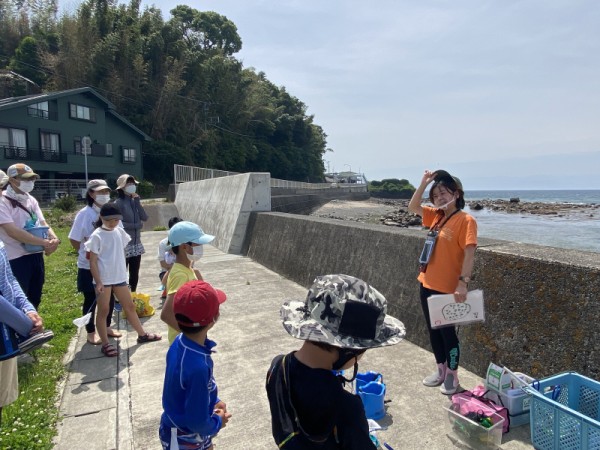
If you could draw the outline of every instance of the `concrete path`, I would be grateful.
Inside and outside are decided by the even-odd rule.
[[[162,410],[161,401],[167,343],[166,326],[159,318],[160,297],[156,253],[158,243],[167,233],[163,232],[143,232],[142,238],[147,252],[142,259],[141,274],[138,291],[150,294],[158,314],[142,320],[147,331],[163,333],[164,341],[138,345],[135,331],[121,318],[118,328],[125,333],[118,343],[121,354],[118,358],[103,357],[99,347],[86,343],[85,328],[75,337],[67,356],[70,372],[64,384],[60,406],[61,421],[55,441],[57,450],[160,449],[158,426]],[[198,266],[206,280],[227,292],[228,301],[221,306],[221,319],[209,335],[219,344],[214,358],[219,394],[233,414],[231,421],[214,440],[216,448],[229,450],[276,449],[270,433],[270,416],[264,385],[266,371],[273,356],[298,348],[301,342],[288,336],[279,322],[279,307],[284,299],[304,299],[307,290],[245,257],[227,254],[206,245],[204,256]],[[469,449],[449,433],[450,427],[444,407],[450,403],[437,389],[424,387],[420,381],[434,367],[432,354],[406,341],[395,346],[368,351],[361,362],[360,371],[374,370],[381,372],[387,385],[387,416],[378,422],[386,429],[376,432],[381,443],[386,442],[394,449]],[[521,426],[503,436],[502,449],[532,448],[529,441],[529,426]],[[470,389],[482,381],[476,376],[460,368],[461,384]],[[409,334],[412,324],[405,323]]]

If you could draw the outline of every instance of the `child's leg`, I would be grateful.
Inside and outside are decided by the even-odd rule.
[[[108,338],[107,331],[106,319],[109,311],[109,301],[112,291],[112,287],[108,286],[104,286],[104,291],[97,296],[96,315],[96,330],[101,340],[103,345],[109,344]]]
[[[122,307],[126,314],[126,318],[138,334],[140,336],[144,336],[146,333],[137,315],[136,311],[135,306],[132,300],[131,292],[126,284],[125,286],[113,286],[114,292]]]
[[[17,332],[21,337],[28,337],[33,327],[33,323],[29,317],[22,311],[14,306],[6,300],[2,300],[0,303],[0,317],[2,322],[5,323]]]

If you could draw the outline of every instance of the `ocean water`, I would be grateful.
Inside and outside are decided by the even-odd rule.
[[[582,213],[572,214],[567,214],[562,217],[551,215],[537,215],[499,212],[487,210],[471,211],[466,206],[465,210],[474,216],[478,223],[479,236],[484,237],[569,249],[583,250],[600,253],[600,209],[595,209],[591,217]],[[474,200],[489,199],[493,200],[500,199],[508,200],[517,197],[524,202],[567,203],[590,204],[600,204],[600,190],[579,190],[533,191],[520,190],[506,191],[465,191],[465,198],[467,202]]]
[[[600,190],[487,190],[483,191],[465,191],[465,197],[466,201],[488,199],[495,200],[499,199],[508,200],[511,198],[518,198],[522,201],[527,202],[566,203],[589,204],[600,204]]]

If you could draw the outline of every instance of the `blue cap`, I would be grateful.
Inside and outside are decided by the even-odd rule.
[[[197,244],[207,244],[213,241],[215,236],[204,233],[202,229],[195,223],[187,221],[182,221],[175,224],[168,232],[168,240],[171,246],[177,246],[189,242]]]

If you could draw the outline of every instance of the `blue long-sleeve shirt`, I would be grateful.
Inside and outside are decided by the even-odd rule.
[[[215,405],[219,401],[217,386],[213,376],[213,362],[211,356],[211,349],[217,344],[207,338],[203,347],[180,333],[169,348],[166,359],[166,368],[162,402],[164,411],[161,418],[162,423],[168,427],[176,427],[185,434],[192,434],[196,433],[204,437],[216,435],[221,427],[221,418],[214,413]]]
[[[4,243],[0,242],[0,302],[6,302],[25,313],[36,311],[35,307],[29,302],[20,285],[14,276],[11,269],[6,251],[4,247]]]

